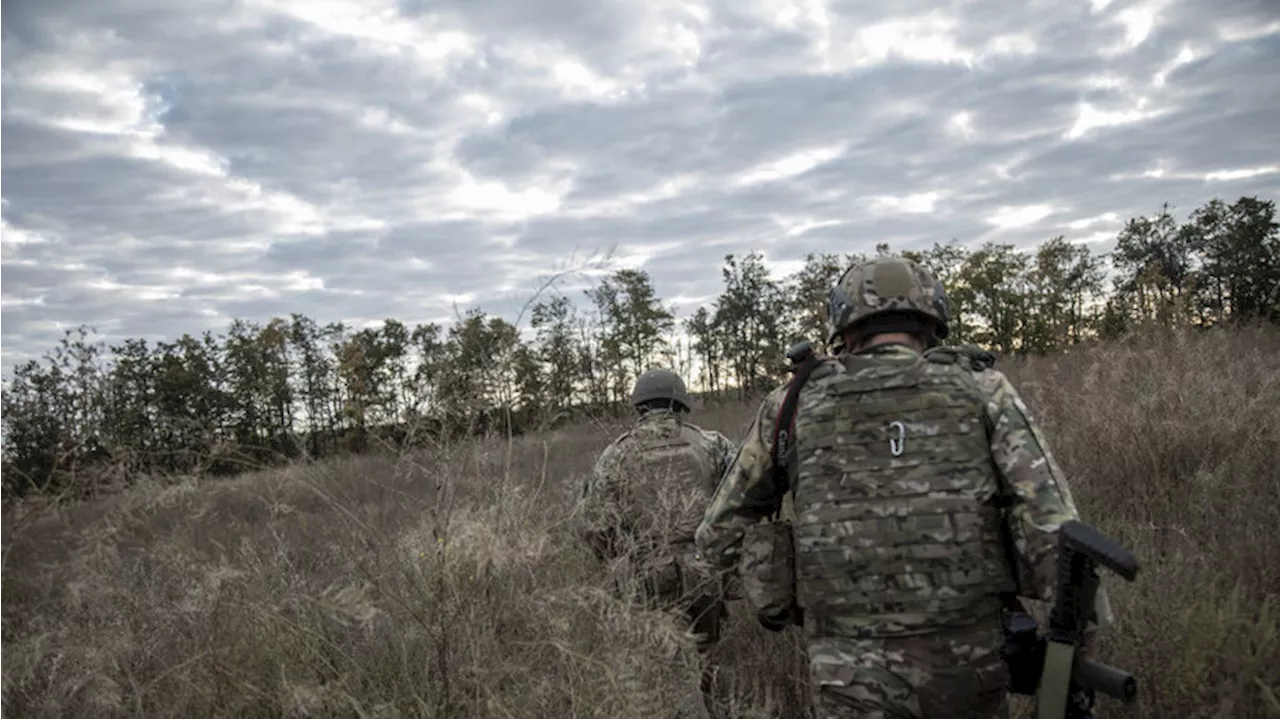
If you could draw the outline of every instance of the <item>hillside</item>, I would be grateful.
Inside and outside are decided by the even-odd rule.
[[[119,496],[56,510],[9,509],[4,517],[3,706],[6,716],[276,716],[660,717],[696,677],[674,652],[676,637],[607,596],[599,567],[570,537],[575,494],[595,455],[621,426],[590,425],[502,442],[461,441],[391,456],[348,457],[215,481],[136,485]],[[1067,354],[1001,363],[1044,425],[1086,519],[1126,543],[1145,564],[1136,584],[1106,581],[1121,625],[1102,640],[1102,659],[1133,671],[1141,680],[1140,705],[1126,712],[1104,698],[1100,716],[1169,717],[1280,717],[1280,544],[1273,539],[1280,510],[1280,330],[1175,334],[1138,343],[1077,347]],[[736,602],[728,635],[716,654],[723,666],[719,689],[734,716],[803,717],[804,665],[794,635],[767,635]],[[735,404],[696,414],[693,420],[741,439],[753,408]]]

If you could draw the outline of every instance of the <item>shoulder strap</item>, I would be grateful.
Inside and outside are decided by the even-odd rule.
[[[978,372],[994,367],[996,360],[994,353],[974,345],[961,345],[959,346],[936,346],[925,351],[924,356],[928,360],[941,364],[952,364],[959,363],[962,358],[966,360],[973,371]]]
[[[811,342],[804,341],[794,346],[786,354],[792,365],[792,377],[788,383],[786,393],[775,420],[772,440],[771,457],[775,478],[784,488],[790,484],[786,476],[785,461],[794,432],[799,393],[814,369],[821,363],[821,359],[814,353]]]

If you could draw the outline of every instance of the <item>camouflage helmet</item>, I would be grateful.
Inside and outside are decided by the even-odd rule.
[[[664,368],[655,368],[645,372],[637,378],[631,396],[631,402],[635,407],[651,400],[660,399],[670,400],[674,403],[682,406],[687,411],[693,411],[693,402],[681,377],[674,372]]]
[[[949,304],[943,286],[920,264],[902,257],[879,257],[852,267],[845,272],[828,293],[829,342],[834,343],[845,329],[857,326],[869,318],[892,312],[908,312],[933,320],[936,324],[935,335],[937,339],[945,339],[949,333]]]

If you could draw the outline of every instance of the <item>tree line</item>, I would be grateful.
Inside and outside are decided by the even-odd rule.
[[[617,268],[576,299],[557,291],[540,294],[531,305],[528,339],[516,323],[473,307],[449,327],[385,320],[380,327],[355,328],[295,314],[260,323],[236,319],[221,334],[209,331],[152,344],[139,338],[108,345],[81,326],[41,358],[18,365],[3,390],[3,490],[5,501],[39,491],[83,494],[145,474],[230,474],[279,462],[491,432],[518,433],[580,415],[619,412],[638,373],[657,363],[672,367],[709,397],[749,397],[783,381],[785,347],[805,338],[820,346],[826,339],[826,292],[844,270],[865,255],[809,253],[801,270],[782,278],[773,277],[761,254],[725,255],[720,296],[682,320],[656,293],[647,271]],[[1139,325],[1206,327],[1252,321],[1280,323],[1280,231],[1273,202],[1245,196],[1230,204],[1214,198],[1179,223],[1165,206],[1154,216],[1129,219],[1106,256],[1059,235],[1028,251],[989,242],[973,249],[952,241],[923,251],[896,251],[881,243],[873,254],[907,256],[926,265],[948,288],[953,317],[950,343],[976,344],[1006,354],[1046,354],[1083,341],[1120,337]]]

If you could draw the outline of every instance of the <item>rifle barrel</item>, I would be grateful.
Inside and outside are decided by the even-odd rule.
[[[1076,662],[1073,672],[1073,677],[1077,684],[1126,702],[1131,701],[1137,694],[1137,680],[1128,672],[1088,658],[1081,658]]]

